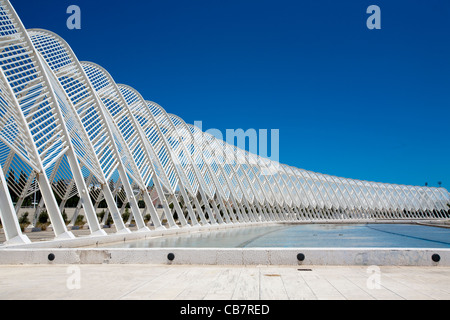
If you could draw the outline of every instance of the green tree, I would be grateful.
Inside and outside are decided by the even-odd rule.
[[[19,218],[19,224],[23,225],[31,223],[30,222],[28,218],[29,214],[30,213],[26,212]]]
[[[39,215],[38,222],[41,224],[47,224],[49,220],[49,216],[47,212],[48,211],[44,211]]]
[[[130,213],[128,208],[125,208],[125,210],[123,214],[122,213],[122,218],[124,222],[127,222],[128,221],[130,217]]]
[[[106,213],[105,214],[105,210],[102,210],[101,213],[97,214],[98,217],[100,221],[102,221]]]
[[[76,226],[82,226],[86,223],[84,223],[84,218],[86,218],[82,215],[79,215],[76,220],[75,225]]]

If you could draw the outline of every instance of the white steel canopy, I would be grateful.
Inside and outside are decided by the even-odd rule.
[[[130,233],[120,214],[129,206],[138,231],[149,231],[148,227],[159,228],[186,228],[199,225],[262,222],[314,222],[435,219],[449,219],[450,194],[445,189],[388,184],[343,178],[313,172],[278,163],[229,144],[167,112],[158,104],[144,99],[138,91],[127,85],[118,85],[107,71],[95,63],[79,61],[69,45],[55,33],[40,29],[26,30],[8,0],[0,0],[0,190],[0,217],[8,243],[30,243],[29,239],[22,233],[17,215],[25,200],[39,191],[42,196],[33,216],[33,224],[39,212],[44,210],[48,212],[56,238],[74,238],[61,217],[68,199],[79,199],[77,210],[84,209],[89,229],[93,235],[104,235],[96,210],[100,202],[106,201],[108,213],[112,216],[117,233]],[[142,210],[149,213],[148,226],[144,221]],[[121,198],[123,206],[119,209],[114,196]]]

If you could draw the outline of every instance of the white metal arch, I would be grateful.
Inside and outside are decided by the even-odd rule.
[[[86,189],[77,158],[83,152],[78,146],[81,141],[89,143],[83,135],[83,131],[77,120],[78,120],[61,89],[57,86],[57,82],[48,66],[41,59],[33,44],[11,5],[6,1],[0,1],[0,11],[3,18],[1,22],[2,30],[8,30],[0,33],[2,46],[1,50],[3,54],[0,59],[7,81],[15,95],[18,110],[21,110],[23,116],[22,129],[27,133],[30,145],[34,145],[35,170],[39,185],[55,234],[59,238],[64,237],[73,238],[73,234],[68,231],[62,218],[47,175],[50,168],[58,158],[65,156],[68,158],[73,176],[76,181],[81,197],[87,200]],[[88,223],[93,233],[104,234],[100,229],[96,218],[88,216]],[[84,164],[90,165],[96,161],[95,155],[88,151],[83,153]],[[89,210],[90,200],[84,203]]]
[[[161,172],[160,165],[148,140],[145,134],[131,112],[125,99],[111,75],[103,68],[99,65],[88,62],[83,62],[82,65],[102,100],[104,105],[109,113],[113,118],[128,146],[140,173],[141,181],[142,195],[147,208],[150,212],[151,219],[154,225],[157,229],[162,227],[161,221],[153,204],[153,202],[148,193],[148,188],[155,187],[164,209],[166,215],[170,215],[170,213],[160,180],[155,172]],[[166,178],[163,174],[162,179]]]
[[[125,232],[130,232],[126,227],[119,212],[108,184],[116,169],[117,170],[131,206],[137,224],[142,231],[148,231],[142,218],[128,177],[132,177],[137,180],[138,171],[131,159],[130,153],[122,136],[117,129],[114,122],[105,111],[105,108],[97,95],[74,53],[65,41],[55,34],[46,30],[34,29],[28,31],[35,46],[41,53],[57,77],[61,85],[65,90],[82,122],[91,142],[103,175],[99,177],[102,187],[102,191],[112,216],[118,233]]]

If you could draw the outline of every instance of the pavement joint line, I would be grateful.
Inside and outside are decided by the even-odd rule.
[[[161,274],[152,279],[146,281],[142,284],[118,298],[118,300],[121,300],[125,298],[134,292],[135,292],[141,288],[152,282],[158,278],[159,278],[168,273],[173,269],[171,268],[167,268],[169,269],[165,271]]]
[[[303,299],[311,300],[316,299],[358,299],[358,290],[362,290],[360,297],[381,300],[390,300],[401,299],[405,300],[422,299],[446,300],[450,295],[443,290],[449,285],[450,268],[441,268],[430,283],[424,282],[427,275],[434,275],[436,269],[425,267],[417,268],[391,267],[381,268],[386,274],[380,290],[371,292],[363,286],[369,275],[363,273],[364,267],[340,267],[338,271],[333,267],[315,267],[315,275],[299,273],[296,267],[238,266],[165,266],[155,265],[155,272],[151,273],[153,279],[143,279],[144,283],[138,283],[139,277],[145,275],[149,266],[139,265],[121,266],[107,265],[100,268],[95,265],[81,266],[83,278],[83,291],[54,291],[53,283],[66,283],[66,266],[39,266],[36,273],[31,267],[4,266],[0,268],[0,281],[4,289],[0,294],[0,298],[13,299],[34,299],[43,296],[59,299],[96,298],[108,298],[119,299],[136,298],[158,299],[158,287],[153,287],[151,283],[155,280],[164,289],[163,296],[170,300],[183,300],[193,295],[193,300],[202,300],[210,296],[218,296],[225,300],[254,298],[260,300],[265,298],[274,299],[298,300]],[[127,292],[110,292],[103,290],[98,278],[100,274],[105,277],[117,279],[117,287],[128,287]],[[275,278],[264,278],[264,273],[279,274],[283,285]],[[183,286],[171,289],[169,288],[180,281],[186,281]],[[200,273],[208,276],[202,281],[197,281]],[[125,277],[117,277],[114,275],[122,275],[124,271],[130,275]],[[297,291],[301,287],[306,288],[301,292]],[[286,280],[291,284],[288,289]],[[249,289],[244,286],[250,284]],[[140,292],[143,287],[148,287]],[[294,281],[298,277],[298,282]]]

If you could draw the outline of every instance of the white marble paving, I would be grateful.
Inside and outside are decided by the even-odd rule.
[[[80,300],[117,300],[122,299],[143,300],[279,300],[450,300],[450,267],[380,267],[380,289],[370,289],[367,284],[369,274],[366,267],[332,267],[326,266],[308,267],[313,271],[299,271],[300,267],[254,266],[175,266],[151,265],[79,265],[80,288],[76,289],[68,287],[72,274],[68,274],[69,266],[0,266],[0,300],[35,300],[39,299],[66,300],[76,299]],[[302,265],[301,269],[308,269]]]

